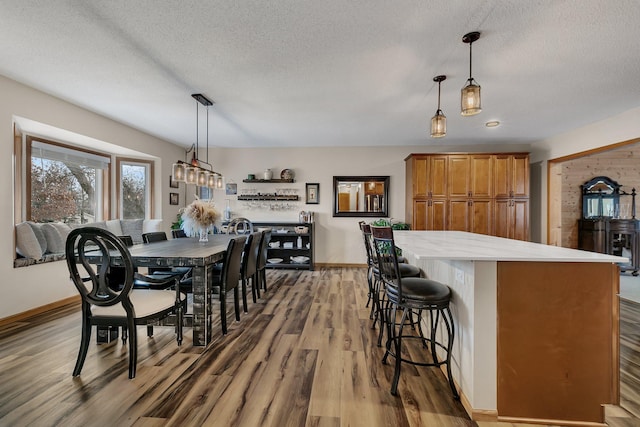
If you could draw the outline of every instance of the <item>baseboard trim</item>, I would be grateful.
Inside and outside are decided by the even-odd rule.
[[[0,319],[0,327],[14,323],[24,321],[35,316],[45,313],[52,310],[80,304],[81,303],[81,299],[79,295],[71,297],[38,307],[4,318]]]
[[[506,417],[498,416],[498,422],[518,423],[539,424],[550,426],[551,425],[557,426],[580,427],[607,427],[607,424],[605,423],[582,421],[557,420],[551,419],[522,418],[518,417]]]

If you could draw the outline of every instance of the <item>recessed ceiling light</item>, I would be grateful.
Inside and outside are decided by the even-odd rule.
[[[496,127],[500,125],[500,122],[496,120],[492,121],[489,121],[485,123],[485,126],[488,127]]]

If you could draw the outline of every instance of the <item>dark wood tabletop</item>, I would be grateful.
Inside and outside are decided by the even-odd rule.
[[[224,234],[211,234],[208,242],[199,242],[197,238],[180,238],[145,244],[135,245],[129,248],[132,257],[136,266],[152,266],[156,267],[161,266],[173,267],[178,266],[204,266],[223,259],[229,240],[237,236]]]

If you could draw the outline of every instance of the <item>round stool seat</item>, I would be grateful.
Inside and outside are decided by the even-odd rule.
[[[426,303],[430,305],[445,306],[450,302],[451,296],[451,292],[449,287],[437,281],[421,278],[409,277],[402,279],[402,285],[403,297],[408,300],[412,300],[416,302]],[[397,289],[391,286],[387,286],[387,292],[392,296],[397,296]]]

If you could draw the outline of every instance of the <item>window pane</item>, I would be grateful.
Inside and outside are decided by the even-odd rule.
[[[121,165],[121,181],[122,219],[144,219],[148,205],[147,178],[147,171],[148,167],[146,165],[123,163]]]
[[[37,155],[31,155],[31,220],[38,222],[61,221],[69,223],[84,223],[96,221],[96,213],[99,212],[97,201],[99,198],[96,193],[98,172],[96,168],[78,165],[70,161],[63,161],[44,158]]]

